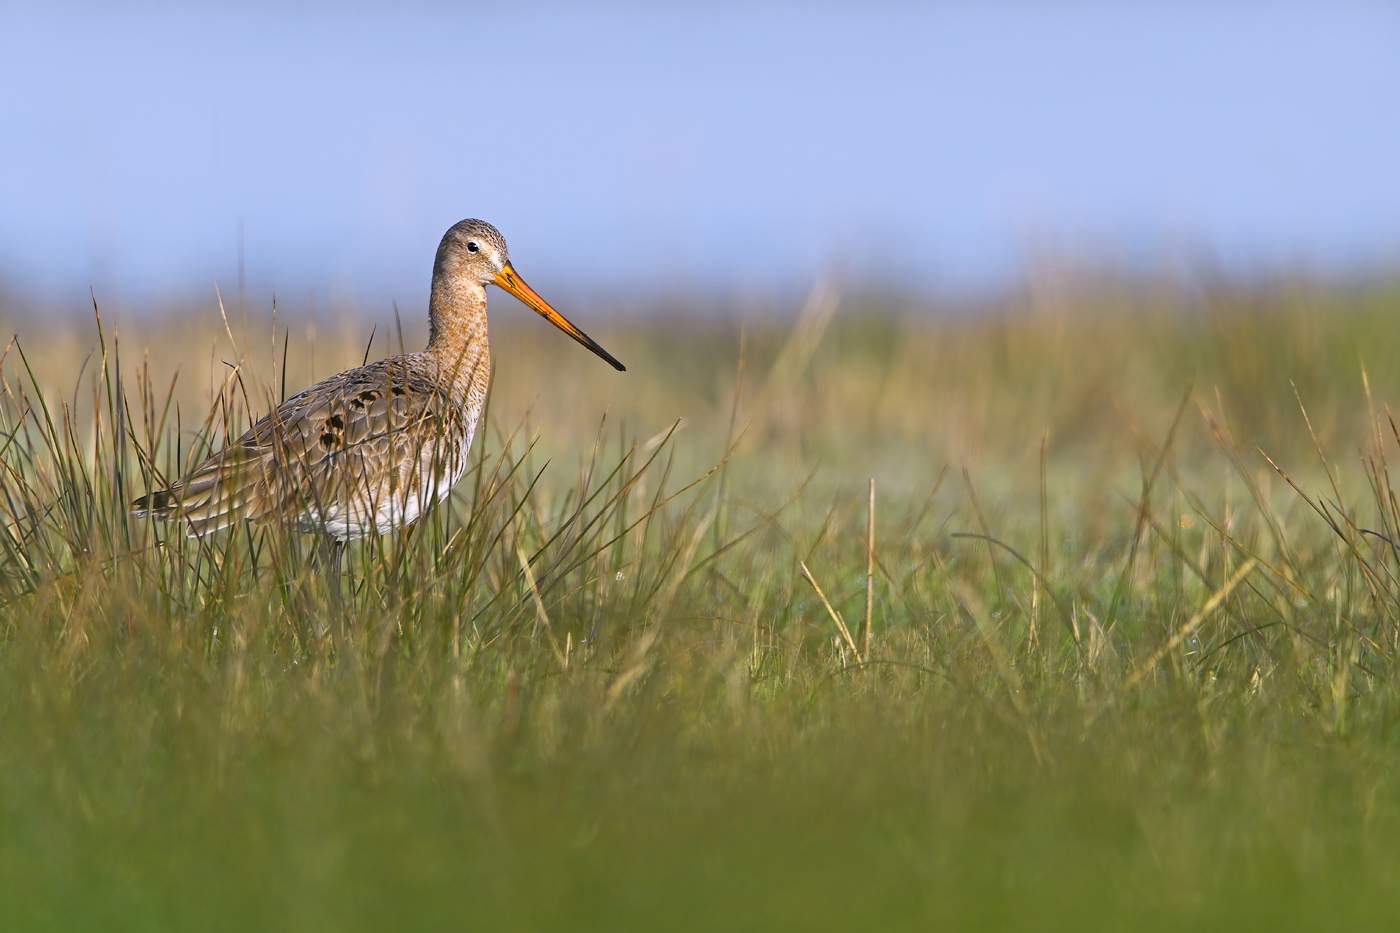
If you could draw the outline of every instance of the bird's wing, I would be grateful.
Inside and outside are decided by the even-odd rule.
[[[375,497],[424,482],[423,470],[448,471],[447,460],[459,454],[453,446],[460,409],[439,381],[401,357],[340,373],[291,398],[250,428],[241,438],[195,468],[187,477],[137,508],[141,512],[175,511],[188,521],[191,533],[204,534],[243,519],[278,518],[305,522],[310,516],[325,516],[354,502],[373,502]]]

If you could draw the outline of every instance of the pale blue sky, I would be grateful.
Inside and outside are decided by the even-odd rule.
[[[456,219],[479,215],[503,229],[518,267],[541,291],[788,288],[837,266],[851,277],[930,289],[994,288],[1021,275],[1028,256],[1044,248],[1136,264],[1202,248],[1242,275],[1300,264],[1332,274],[1394,266],[1400,258],[1400,3],[984,3],[972,4],[486,4],[339,8],[335,6],[0,6],[0,278],[46,295],[85,294],[88,286],[126,304],[235,282],[239,222],[243,224],[250,294],[332,292],[366,301],[422,302],[437,238]]]

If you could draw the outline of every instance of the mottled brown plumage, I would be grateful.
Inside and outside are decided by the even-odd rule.
[[[465,220],[448,229],[436,254],[429,311],[430,335],[427,349],[340,373],[287,400],[234,443],[199,465],[186,478],[133,503],[133,515],[180,516],[193,537],[245,520],[275,520],[340,541],[367,534],[373,527],[382,533],[413,522],[435,502],[445,497],[462,474],[489,382],[491,364],[487,333],[485,284],[499,284],[621,371],[624,367],[539,298],[513,271],[504,240],[495,228],[480,220]]]

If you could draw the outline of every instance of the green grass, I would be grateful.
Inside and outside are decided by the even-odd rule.
[[[279,393],[361,361],[370,326],[344,316],[308,340],[303,318],[168,317],[45,330],[8,307],[20,336],[0,365],[0,925],[7,929],[968,929],[1394,928],[1400,836],[1400,515],[1386,465],[1399,450],[1385,404],[1400,397],[1397,291],[1226,290],[1195,296],[1093,283],[966,318],[939,318],[817,293],[797,318],[700,319],[664,315],[588,329],[630,366],[618,377],[554,333],[494,315],[497,379],[474,467],[451,499],[415,529],[351,547],[348,591],[337,605],[310,538],[250,527],[198,541],[127,515],[124,504],[243,427]],[[863,650],[870,479],[876,498],[869,652]]]

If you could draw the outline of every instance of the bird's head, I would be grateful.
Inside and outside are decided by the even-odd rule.
[[[493,225],[479,219],[465,219],[452,226],[443,237],[436,256],[434,274],[435,280],[452,281],[469,281],[482,286],[493,284],[508,292],[620,371],[625,370],[623,365],[542,299],[513,269],[504,237]]]
[[[452,226],[442,238],[437,254],[435,271],[443,273],[455,281],[465,279],[481,285],[499,284],[497,277],[510,268],[508,249],[503,237],[493,225],[477,219],[466,219]]]

